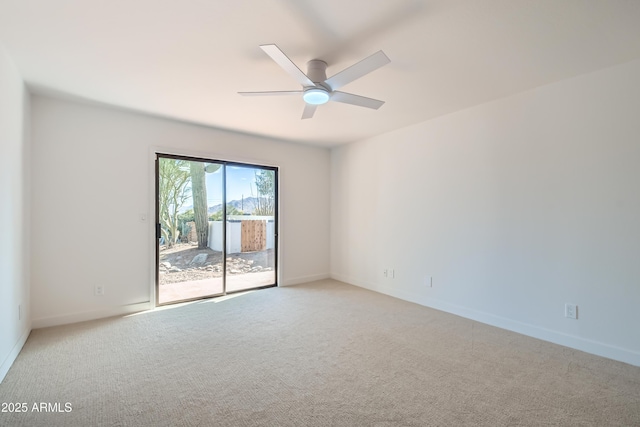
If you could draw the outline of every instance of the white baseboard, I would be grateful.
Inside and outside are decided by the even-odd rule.
[[[412,301],[426,306],[490,325],[515,332],[532,337],[589,353],[634,365],[640,367],[640,353],[608,344],[560,332],[525,323],[483,312],[478,311],[437,300],[432,299],[428,301]]]
[[[579,337],[521,322],[449,303],[435,299],[392,288],[359,282],[347,277],[337,274],[331,274],[332,278],[340,281],[407,301],[456,315],[503,329],[596,355],[630,364],[636,366],[640,366],[640,352],[635,351],[600,342]]]
[[[280,283],[280,286],[290,286],[299,284],[304,283],[327,279],[331,276],[327,273],[322,274],[312,275],[306,276],[302,276],[285,280]]]
[[[23,333],[6,358],[0,366],[0,383],[3,381],[10,368],[16,359],[18,355],[23,347],[31,331],[32,330],[27,328]]]
[[[153,309],[156,305],[149,301],[145,302],[132,304],[91,311],[34,319],[32,321],[32,325],[33,329],[62,325],[103,318],[130,314],[141,311]]]

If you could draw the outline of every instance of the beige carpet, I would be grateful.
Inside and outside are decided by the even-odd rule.
[[[267,289],[216,302],[203,302],[122,318],[115,318],[34,331],[0,387],[0,402],[25,402],[29,409],[27,413],[0,413],[0,426],[462,426],[467,425],[506,426],[527,425],[640,426],[640,368],[582,353],[330,280],[292,287]],[[71,412],[33,412],[33,404],[43,402],[62,411],[69,402]]]

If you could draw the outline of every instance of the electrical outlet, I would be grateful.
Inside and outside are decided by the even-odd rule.
[[[433,287],[433,283],[432,276],[425,276],[424,281],[425,285],[428,287]]]
[[[395,278],[395,271],[394,269],[390,269],[389,271],[389,275],[392,279]]]
[[[100,296],[104,295],[104,287],[101,285],[96,285],[94,289],[94,292],[96,296]]]
[[[573,319],[578,319],[578,306],[574,304],[566,303],[565,306],[565,317]]]
[[[388,277],[388,271],[389,270],[385,269],[383,271],[383,277],[386,278]]]

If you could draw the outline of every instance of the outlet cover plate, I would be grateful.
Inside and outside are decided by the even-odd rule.
[[[574,304],[566,303],[565,306],[565,317],[573,319],[577,319],[578,317],[578,306]]]

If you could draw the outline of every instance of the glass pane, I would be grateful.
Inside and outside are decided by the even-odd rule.
[[[226,292],[231,292],[276,284],[275,236],[276,178],[275,170],[247,166],[228,166],[226,174],[227,220]]]
[[[215,221],[216,215],[221,216],[224,165],[220,164],[160,157],[158,167],[158,208],[161,231],[159,246],[158,302],[161,304],[222,294],[223,290],[222,245],[223,239],[221,227],[216,228]]]

